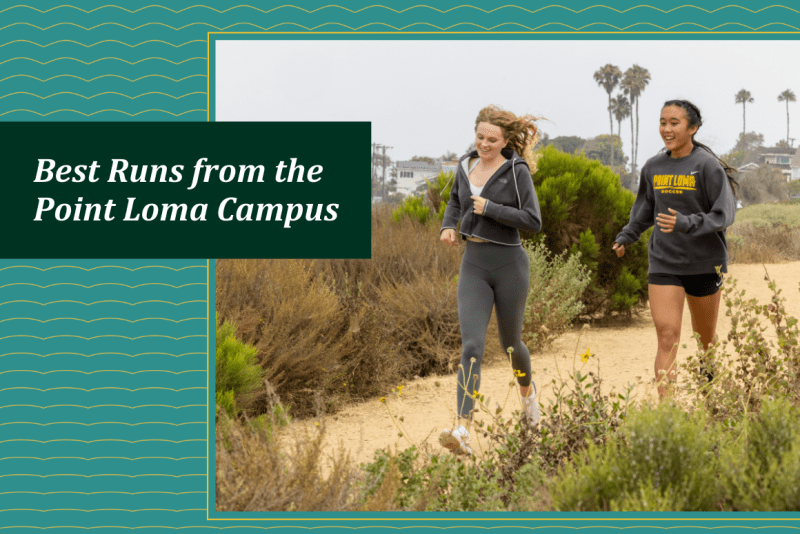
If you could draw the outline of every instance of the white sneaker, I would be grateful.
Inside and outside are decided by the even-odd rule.
[[[536,399],[537,390],[534,382],[532,380],[531,384],[533,388],[533,395],[526,397],[521,397],[522,411],[522,419],[526,420],[530,425],[535,426],[539,423],[540,417],[538,401]]]
[[[441,433],[439,437],[440,444],[455,454],[462,454],[469,455],[473,454],[471,449],[468,444],[469,442],[469,436],[468,432],[464,426],[460,426],[451,432],[449,429],[444,429]]]

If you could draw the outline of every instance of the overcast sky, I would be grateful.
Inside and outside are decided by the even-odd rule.
[[[474,139],[474,120],[479,108],[493,103],[519,114],[528,112],[548,118],[540,127],[552,137],[574,135],[586,138],[608,133],[607,92],[593,80],[593,73],[609,62],[623,72],[635,63],[649,70],[651,79],[640,100],[639,167],[663,146],[657,131],[661,106],[667,99],[689,99],[700,108],[705,122],[696,137],[720,154],[729,151],[742,131],[742,104],[735,104],[735,95],[742,87],[750,91],[755,101],[747,106],[747,131],[762,133],[769,147],[786,137],[786,104],[776,99],[787,88],[800,95],[799,41],[312,41],[217,41],[216,116],[219,121],[372,121],[373,141],[393,147],[387,153],[395,160],[409,159],[415,155],[437,157],[450,150],[461,155]],[[791,134],[800,140],[800,103],[789,103]],[[623,151],[630,155],[630,121],[622,122]],[[346,143],[346,139],[321,141]]]

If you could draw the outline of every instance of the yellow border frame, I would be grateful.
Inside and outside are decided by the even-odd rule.
[[[795,518],[753,518],[749,517],[679,518],[639,517],[633,518],[615,517],[611,518],[595,517],[588,518],[526,517],[505,518],[501,517],[471,517],[467,518],[451,517],[442,518],[432,517],[428,518],[410,517],[380,517],[360,518],[356,517],[336,518],[329,517],[323,518],[306,517],[302,518],[285,517],[255,518],[209,518],[209,497],[207,492],[206,521],[372,521],[376,522],[389,521],[550,521],[558,522],[567,521],[731,521],[800,521],[800,514]],[[210,47],[211,35],[386,35],[494,35],[498,34],[533,35],[591,35],[598,34],[611,35],[630,34],[667,35],[683,35],[687,34],[704,35],[773,35],[777,34],[800,35],[800,31],[772,32],[561,32],[532,32],[528,31],[510,32],[432,32],[301,32],[207,32],[207,122],[210,122]],[[207,440],[207,488],[210,475],[209,445]],[[207,363],[207,401],[210,394],[210,383],[208,362],[210,358],[210,351]],[[208,278],[210,274],[207,262],[207,307],[208,305]],[[641,528],[648,528],[650,525],[641,525]],[[209,424],[207,411],[207,434]],[[553,512],[557,513],[573,513],[571,512]],[[294,512],[284,512],[289,515]]]

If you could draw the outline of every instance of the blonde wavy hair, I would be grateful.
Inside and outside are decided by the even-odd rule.
[[[489,105],[480,110],[475,122],[475,131],[481,122],[485,122],[501,128],[503,132],[503,138],[508,141],[507,148],[512,149],[528,161],[532,175],[536,170],[536,162],[537,158],[533,153],[533,149],[539,140],[539,130],[536,125],[537,121],[544,119],[544,117],[539,117],[529,114],[518,116],[511,112],[494,105]]]

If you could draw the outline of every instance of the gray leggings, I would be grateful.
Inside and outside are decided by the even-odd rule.
[[[473,408],[473,392],[480,389],[480,367],[484,351],[487,329],[493,306],[496,311],[501,346],[505,349],[513,347],[511,361],[513,369],[523,374],[516,379],[523,388],[531,384],[531,367],[529,350],[521,341],[521,334],[526,300],[530,282],[530,267],[528,257],[523,247],[466,241],[466,249],[463,256],[458,282],[458,307],[462,344],[462,356],[457,378],[457,412],[460,418],[470,419]]]

